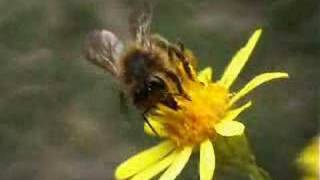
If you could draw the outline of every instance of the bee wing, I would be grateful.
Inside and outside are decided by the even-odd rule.
[[[150,28],[152,17],[152,8],[150,3],[149,3],[146,2],[141,5],[143,6],[139,8],[137,7],[132,11],[130,16],[129,19],[129,25],[131,34],[134,39],[140,44],[145,47],[147,47],[151,44],[149,39],[150,37]]]
[[[87,35],[87,40],[86,38],[84,53],[87,60],[100,67],[106,70],[116,77],[118,77],[119,73],[119,70],[116,61],[119,57],[123,51],[124,47],[123,44],[115,34],[107,30],[94,30]]]

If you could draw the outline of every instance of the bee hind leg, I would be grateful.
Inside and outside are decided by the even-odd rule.
[[[177,44],[181,52],[184,52],[185,51],[185,47],[182,41],[181,40],[177,40]]]

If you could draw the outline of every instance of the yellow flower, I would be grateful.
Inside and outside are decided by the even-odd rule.
[[[244,47],[235,55],[226,69],[221,79],[217,81],[212,81],[212,68],[206,68],[198,74],[196,80],[183,79],[184,88],[191,100],[181,97],[175,97],[180,109],[178,110],[173,110],[165,106],[160,105],[157,109],[156,114],[149,116],[149,121],[155,129],[159,136],[165,139],[163,142],[134,156],[120,165],[116,170],[115,175],[117,179],[122,179],[145,180],[150,179],[164,171],[164,173],[160,176],[160,180],[171,180],[176,178],[180,173],[189,159],[193,151],[197,151],[199,148],[200,156],[199,171],[201,180],[208,180],[212,179],[215,167],[215,158],[213,142],[216,136],[235,136],[243,133],[245,127],[241,122],[233,120],[244,110],[251,106],[251,101],[239,107],[235,107],[235,103],[241,98],[256,87],[263,83],[276,78],[287,78],[289,74],[280,72],[266,73],[257,76],[241,89],[234,93],[229,90],[231,86],[237,77],[247,61],[257,42],[261,34],[262,30],[257,30],[252,36]],[[151,135],[154,135],[153,131],[145,124],[145,132]]]
[[[320,137],[317,137],[313,139],[310,144],[307,145],[299,155],[297,162],[300,168],[303,171],[304,177],[301,179],[306,180],[318,180],[320,177],[320,168],[319,159]]]

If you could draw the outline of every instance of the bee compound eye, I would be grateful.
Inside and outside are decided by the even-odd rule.
[[[152,76],[147,84],[149,84],[147,85],[153,89],[165,89],[166,86],[164,80],[157,76]]]
[[[151,89],[155,89],[160,90],[165,89],[165,87],[166,87],[164,82],[162,81],[153,81],[150,83]]]

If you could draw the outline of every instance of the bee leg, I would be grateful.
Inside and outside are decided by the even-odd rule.
[[[171,60],[172,58],[173,60],[173,54],[175,54],[182,63],[183,65],[183,67],[187,74],[189,78],[189,79],[194,80],[194,78],[192,74],[192,71],[190,67],[190,64],[182,52],[175,47],[173,46],[168,46],[168,54]]]
[[[168,93],[162,101],[161,99],[161,103],[174,110],[176,110],[180,109],[179,105],[178,104],[174,98],[173,96],[176,94]],[[180,96],[182,95],[178,94],[177,93],[177,97],[178,95]]]
[[[144,120],[145,121],[152,131],[156,136],[160,137],[160,136],[154,128],[150,122],[147,118],[146,116],[148,112],[149,112],[151,108],[148,108],[148,109],[144,111],[142,115]]]
[[[185,51],[185,47],[181,40],[177,40],[177,44],[181,52],[184,52]]]
[[[181,83],[179,77],[178,79],[177,75],[170,71],[167,71],[165,72],[167,77],[169,78],[175,83],[179,93],[181,96],[189,100],[191,100],[190,98],[184,90]]]
[[[153,44],[154,44],[162,49],[167,50],[168,48],[169,42],[164,38],[158,34],[152,34],[150,38]]]
[[[125,94],[121,91],[119,91],[119,100],[120,110],[122,113],[123,114],[127,114],[129,113],[128,100],[126,98]]]

